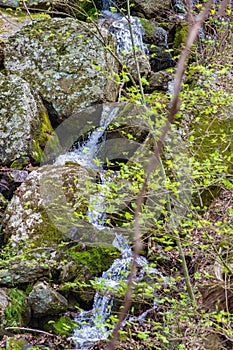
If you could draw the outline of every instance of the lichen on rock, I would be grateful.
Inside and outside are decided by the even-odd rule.
[[[10,163],[15,159],[27,155],[39,161],[43,147],[49,138],[52,131],[53,130],[48,117],[47,112],[41,100],[37,94],[33,94],[29,83],[15,74],[5,76],[0,73],[0,157],[0,164],[6,164]]]
[[[56,122],[59,123],[64,118],[70,116],[73,111],[83,108],[102,101],[115,101],[118,91],[118,87],[113,78],[114,73],[118,71],[118,64],[114,57],[105,47],[108,46],[114,53],[116,44],[113,35],[103,28],[98,29],[87,23],[77,21],[70,18],[57,18],[34,22],[29,26],[25,27],[9,39],[4,48],[5,59],[4,64],[7,71],[17,74],[30,83],[34,90],[39,91],[42,99],[46,101],[57,114],[57,118]]]
[[[35,284],[32,290],[29,294],[29,302],[31,306],[33,313],[35,317],[39,317],[49,315],[55,315],[67,310],[68,304],[67,300],[62,295],[52,288],[51,288],[49,284],[45,282],[39,282]]]

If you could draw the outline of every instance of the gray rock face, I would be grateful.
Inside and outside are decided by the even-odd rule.
[[[5,239],[11,238],[11,246],[16,248],[24,242],[24,248],[33,243],[40,246],[42,241],[44,246],[50,247],[69,236],[69,231],[72,227],[72,222],[76,217],[75,211],[86,213],[87,201],[88,196],[84,181],[88,181],[88,171],[78,165],[70,166],[45,166],[36,171],[32,172],[17,190],[6,210],[3,219],[3,224],[5,227]]]
[[[50,287],[47,283],[43,282],[40,282],[34,286],[28,297],[34,316],[37,317],[49,315],[55,315],[60,313],[61,312],[66,311],[68,304],[67,300],[60,294]]]
[[[0,36],[0,40],[1,42],[5,42],[9,37],[10,36],[14,34],[22,28],[23,26],[28,24],[31,20],[29,17],[14,16],[13,14],[7,13],[6,11],[2,12],[0,9],[0,21],[1,27]],[[1,5],[4,0],[0,0],[0,5]],[[0,57],[1,55],[1,50],[2,50],[0,45]],[[0,59],[0,63],[2,63],[1,60],[1,56]],[[13,4],[12,2],[12,6],[14,7]],[[6,5],[9,6],[11,5]]]
[[[43,123],[43,119],[46,117],[47,113],[39,97],[34,96],[31,90],[29,83],[16,75],[11,75],[5,76],[0,73],[0,164],[8,163],[22,155],[29,155],[33,157],[35,156],[34,142],[39,134]]]
[[[5,263],[4,266],[0,265],[0,285],[3,286],[12,287],[13,285],[29,283],[33,282],[42,277],[48,277],[50,273],[50,270],[54,262],[50,260],[46,262],[36,261],[21,261],[16,259],[15,261]]]
[[[147,18],[150,18],[159,13],[160,14],[164,13],[164,12],[169,10],[171,5],[171,1],[169,0],[161,1],[163,0],[156,0],[158,1],[152,0],[134,0],[133,2],[135,5],[134,10],[136,11],[143,12]]]
[[[137,58],[139,67],[140,75],[145,78],[150,74],[151,70],[149,59],[147,55],[142,51],[138,51],[137,54]],[[125,63],[127,67],[127,68],[134,79],[134,80],[138,82],[138,79],[137,70],[134,57],[132,54],[128,54],[125,58]]]
[[[23,78],[30,83],[34,90],[38,91],[46,105],[54,115],[55,123],[59,123],[64,118],[68,116],[74,111],[102,101],[115,101],[118,91],[118,87],[114,81],[113,74],[118,71],[118,64],[111,54],[103,47],[107,45],[115,52],[115,38],[104,28],[98,30],[91,25],[68,18],[64,19],[57,18],[38,21],[29,26],[24,27],[21,31],[12,36],[6,44],[4,50],[5,60],[4,64],[7,71],[18,74]]]
[[[10,302],[10,298],[9,297],[6,289],[5,288],[1,288],[0,291],[0,318],[1,324],[2,324],[5,318],[5,311]]]

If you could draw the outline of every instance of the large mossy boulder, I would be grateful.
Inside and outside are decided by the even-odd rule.
[[[190,66],[190,70],[187,79],[187,90],[183,94],[183,104],[181,107],[184,117],[184,125],[188,126],[189,136],[196,156],[202,167],[206,167],[211,168],[213,176],[222,172],[225,174],[232,174],[233,168],[233,160],[232,156],[233,152],[232,131],[233,133],[233,115],[232,111],[233,97],[233,77],[230,66],[232,60],[229,59],[229,66],[221,63],[224,58],[218,57],[209,67],[195,66],[197,65]]]
[[[39,160],[42,152],[42,149],[48,140],[53,129],[50,123],[47,112],[39,96],[33,93],[29,83],[20,77],[14,74],[5,76],[0,73],[0,164],[6,164],[21,156],[27,155],[36,160]]]
[[[68,18],[63,19],[58,18],[54,19],[47,19],[33,22],[31,25],[27,26],[10,38],[5,45],[4,52],[5,57],[4,64],[7,72],[14,73],[20,76],[30,83],[34,91],[38,91],[45,105],[50,113],[52,123],[56,125],[64,118],[70,116],[73,111],[83,108],[102,101],[115,101],[118,91],[118,87],[114,80],[114,75],[118,70],[118,63],[106,47],[107,46],[115,53],[115,39],[106,29],[93,27],[93,25]]]
[[[8,243],[17,248],[24,242],[24,247],[30,245],[39,246],[42,244],[50,248],[64,240],[77,238],[75,227],[76,221],[86,213],[89,195],[86,183],[92,179],[90,172],[78,165],[58,166],[47,165],[32,172],[16,191],[5,212],[3,220],[4,232],[4,239],[6,242],[10,239]]]
[[[113,248],[111,244],[114,237],[114,233],[98,231],[86,218],[85,219],[91,191],[96,185],[96,175],[94,171],[83,168],[77,164],[60,166],[46,165],[32,172],[16,191],[4,214],[3,221],[3,229],[5,245],[1,252],[0,269],[0,286],[25,286],[36,282],[42,278],[61,284],[61,289],[70,301],[70,292],[75,301],[85,308],[91,304],[95,293],[89,280],[99,275],[112,264],[114,257],[119,256],[117,249]]]

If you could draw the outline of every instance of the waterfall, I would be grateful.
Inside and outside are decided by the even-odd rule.
[[[128,18],[124,17],[122,17],[117,20],[114,21],[109,28],[109,31],[115,34],[117,42],[117,50],[118,54],[126,54],[132,52],[132,41],[129,27],[129,23]],[[143,41],[144,29],[139,19],[139,18],[130,16],[130,20],[133,34],[135,48],[138,50],[145,51],[146,54],[147,52],[147,48]]]
[[[124,241],[123,236],[119,237],[120,242],[118,242],[118,236],[116,233],[116,237],[113,242],[119,247],[123,241],[126,248],[122,250],[122,258],[116,259],[109,269],[105,272],[103,274],[99,281],[101,292],[96,292],[94,299],[93,307],[91,311],[82,311],[75,320],[78,326],[74,332],[73,339],[77,347],[77,350],[86,350],[96,342],[102,339],[106,339],[111,332],[105,324],[109,316],[110,316],[114,300],[114,296],[108,292],[108,288],[116,289],[119,285],[119,281],[126,281],[132,259],[132,252],[126,241]]]
[[[75,320],[78,325],[74,332],[73,339],[76,345],[76,350],[88,350],[94,343],[107,338],[110,334],[112,330],[107,327],[106,322],[111,314],[112,309],[114,302],[114,293],[109,292],[109,288],[117,292],[117,287],[120,286],[120,282],[127,281],[133,257],[132,251],[128,243],[122,235],[117,233],[112,245],[121,250],[121,258],[115,260],[111,266],[102,276],[97,282],[99,282],[101,292],[96,292],[94,299],[93,307],[91,311],[81,311]],[[147,271],[148,267],[148,263],[146,259],[140,256],[137,260],[137,264],[141,269],[139,273],[138,279],[142,279],[145,272],[153,273],[163,277],[163,275],[156,269],[151,269]],[[142,318],[146,316],[146,312],[140,317]]]
[[[112,243],[114,247],[121,251],[121,257],[115,260],[108,270],[103,273],[101,278],[96,281],[99,290],[95,295],[92,310],[88,311],[81,311],[77,316],[75,320],[77,326],[72,337],[76,345],[76,350],[87,350],[97,341],[107,338],[112,331],[106,324],[111,313],[114,302],[114,294],[122,282],[126,282],[129,274],[133,257],[133,253],[130,246],[123,235],[118,233],[114,229],[115,237]],[[118,107],[112,108],[105,105],[101,116],[100,125],[93,132],[89,134],[88,140],[78,146],[77,150],[72,150],[59,156],[55,161],[55,165],[64,165],[66,161],[71,161],[90,168],[97,168],[96,164],[94,161],[98,151],[98,144],[110,122],[112,121],[119,111]],[[108,184],[111,179],[107,176],[105,171],[100,166],[99,170],[100,176],[100,192],[96,195],[91,195],[89,203],[89,208],[87,212],[87,216],[92,224],[99,230],[104,229],[105,219],[105,206],[106,190],[108,190]],[[143,257],[138,257],[137,262],[139,269],[137,276],[138,279],[142,279],[145,273],[155,274],[163,276],[157,269],[149,269],[147,260]]]
[[[122,14],[116,12],[112,12],[108,10],[101,11],[103,17],[99,21],[99,25],[103,25],[107,24],[108,30],[115,35],[117,42],[117,53],[122,56],[123,56],[132,52],[132,41],[130,32],[129,21],[130,21],[134,39],[134,45],[137,50],[145,52],[147,55],[148,51],[147,46],[143,42],[143,37],[145,33],[144,29],[138,17],[130,16],[130,20],[127,16],[120,15]]]
[[[89,136],[88,140],[80,147],[74,150],[58,156],[55,161],[54,165],[63,165],[68,161],[76,163],[86,167],[95,169],[98,168],[96,164],[94,159],[98,149],[98,142],[103,135],[107,127],[117,114],[119,110],[119,107],[111,108],[105,105],[102,113],[100,122],[100,126],[95,129]]]

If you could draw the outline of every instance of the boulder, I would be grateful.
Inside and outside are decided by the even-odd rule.
[[[85,308],[91,305],[95,292],[89,283],[91,279],[100,274],[111,265],[115,257],[120,254],[111,245],[115,233],[99,231],[85,218],[89,199],[92,191],[92,184],[96,194],[96,172],[84,168],[75,163],[62,166],[46,165],[31,173],[16,191],[4,214],[3,223],[3,231],[5,244],[0,262],[0,286],[20,286],[34,283],[43,277],[62,284],[61,288],[69,299],[71,293],[73,299]]]
[[[38,317],[50,315],[56,315],[67,310],[68,306],[67,300],[59,293],[49,286],[49,284],[45,282],[38,282],[33,288],[28,297],[33,313],[34,317]]]
[[[147,55],[142,51],[137,51],[136,55],[137,55],[138,64],[139,68],[140,76],[146,78],[147,78],[150,73],[151,73],[151,69],[149,59]],[[124,57],[125,63],[126,66],[129,72],[132,76],[136,82],[138,82],[138,78],[137,69],[134,56],[132,55],[134,54],[129,54]]]
[[[48,258],[41,259],[37,253],[37,259],[31,255],[24,256],[25,261],[22,261],[22,259],[15,258],[9,261],[3,260],[0,261],[0,285],[3,286],[11,287],[15,285],[22,285],[34,282],[40,278],[45,277],[49,277],[51,272],[50,271],[55,267],[55,262],[51,258],[51,252],[47,252]],[[21,257],[23,258],[23,253]],[[25,260],[28,258],[30,260]]]
[[[167,34],[166,30],[158,26],[152,19],[152,21],[146,20],[148,19],[140,18],[141,22],[145,31],[144,37],[144,41],[147,45],[149,52],[151,69],[155,72],[163,70],[174,66],[174,62],[170,53],[168,50],[169,49],[167,39]]]
[[[172,73],[167,71],[160,71],[158,72],[151,72],[151,73],[148,78],[148,81],[149,85],[145,87],[145,90],[147,93],[151,93],[156,90],[165,91],[165,92],[169,91],[170,87],[171,85],[172,87],[172,82],[174,78]]]
[[[113,76],[118,70],[118,64],[111,53],[106,47],[107,46],[115,53],[115,39],[106,29],[94,27],[92,24],[80,22],[70,18],[54,18],[34,22],[30,25],[25,27],[14,35],[10,37],[4,48],[4,65],[7,72],[14,73],[26,80],[31,85],[33,90],[39,93],[50,114],[51,121],[53,125],[57,125],[74,111],[102,101],[115,101],[118,93],[118,86],[114,81]]]
[[[33,93],[29,83],[17,75],[13,74],[9,74],[6,76],[0,73],[0,164],[8,164],[18,157],[27,155],[34,159],[39,160],[42,152],[42,148],[45,144],[50,136],[52,129],[47,112],[41,100],[38,95]]]
[[[29,245],[34,244],[39,247],[43,241],[43,246],[51,247],[55,242],[58,243],[67,238],[78,239],[78,234],[74,228],[79,216],[84,215],[87,209],[89,195],[87,190],[86,183],[91,177],[91,173],[78,165],[58,166],[46,165],[32,172],[21,185],[15,193],[5,212],[3,220],[5,240],[6,242],[10,238],[9,244],[13,247],[18,248],[25,241],[24,248]]]
[[[132,8],[132,13],[135,14],[139,13],[144,15],[147,18],[152,18],[156,16],[157,15],[161,15],[165,13],[170,10],[171,2],[170,0],[161,1],[161,0],[156,1],[152,0],[133,0],[132,3],[133,7]],[[120,0],[116,0],[119,7],[125,7],[125,1]]]

